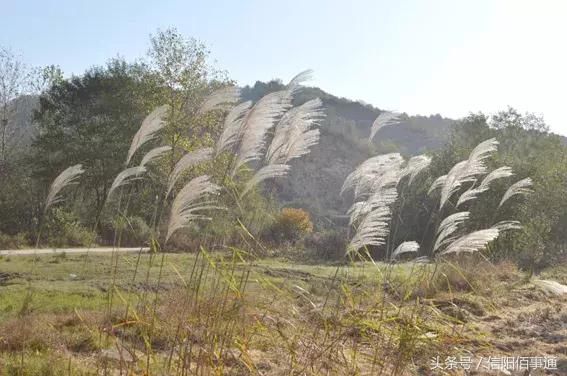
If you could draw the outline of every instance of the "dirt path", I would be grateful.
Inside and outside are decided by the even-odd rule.
[[[140,248],[141,247],[123,248],[102,247],[100,248],[61,248],[39,249],[30,249],[8,250],[0,250],[0,256],[17,256],[34,255],[57,254],[73,254],[96,253],[111,253],[115,251],[122,253],[133,252],[138,252],[142,249],[142,252],[146,252],[150,249],[146,247]]]

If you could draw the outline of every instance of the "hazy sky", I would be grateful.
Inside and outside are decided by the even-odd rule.
[[[218,68],[225,69],[242,85],[273,78],[288,79],[296,73],[307,68],[315,70],[314,84],[335,95],[362,100],[378,107],[415,114],[441,114],[448,117],[459,117],[478,111],[491,113],[509,106],[543,115],[554,131],[567,135],[565,92],[567,85],[567,0],[502,0],[448,1],[420,0],[397,1],[355,0],[252,1],[124,0],[45,0],[27,1],[1,0],[0,45],[8,46],[22,54],[30,65],[59,64],[66,74],[80,73],[91,65],[104,63],[108,58],[120,55],[130,60],[142,56],[148,48],[148,35],[157,29],[174,26],[188,36],[196,37],[208,45]]]

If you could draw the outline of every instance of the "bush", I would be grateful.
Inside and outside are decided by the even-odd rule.
[[[281,243],[288,242],[293,243],[302,237],[313,232],[313,224],[311,221],[309,213],[303,209],[287,208],[282,209],[269,231],[270,238],[277,243]]]
[[[7,249],[5,250],[14,249],[19,249],[26,248],[29,244],[28,238],[26,234],[20,233],[15,235],[11,235],[0,233],[0,249]]]
[[[48,215],[45,222],[40,243],[47,244],[53,247],[80,246],[88,246],[92,244],[93,236],[92,232],[80,224],[76,216],[72,213],[60,208],[54,208]]]
[[[120,246],[138,246],[148,243],[151,234],[151,230],[149,226],[142,217],[135,216],[126,218],[122,217],[116,218],[111,221],[106,221],[102,223],[100,231],[101,239],[101,243],[112,245],[114,242],[115,232],[119,240]]]
[[[347,236],[346,231],[329,230],[327,231],[314,233],[305,238],[305,247],[310,250],[312,250],[317,258],[327,260],[333,260],[340,259],[344,257],[347,244]]]

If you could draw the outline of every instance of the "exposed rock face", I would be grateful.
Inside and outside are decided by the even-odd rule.
[[[341,198],[339,194],[344,179],[355,167],[370,156],[382,153],[397,151],[406,156],[410,156],[438,149],[443,146],[448,138],[453,122],[438,115],[428,116],[412,116],[402,115],[400,124],[381,129],[372,142],[368,140],[372,123],[382,111],[369,105],[333,96],[317,88],[304,88],[296,98],[296,106],[317,97],[322,99],[327,116],[321,125],[321,137],[319,145],[313,147],[311,153],[293,162],[290,176],[276,183],[278,196],[285,205],[306,208],[320,225],[342,222],[351,200]],[[268,92],[283,89],[282,85],[276,82],[266,83],[258,83],[253,87],[247,87],[243,89],[245,99],[257,100]]]

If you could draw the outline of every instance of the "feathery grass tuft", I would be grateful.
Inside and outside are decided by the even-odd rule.
[[[395,112],[391,112],[385,111],[380,114],[375,120],[372,124],[369,139],[369,141],[372,141],[379,130],[386,126],[394,125],[399,124],[399,118],[401,114]]]
[[[378,207],[369,213],[363,218],[358,227],[355,234],[348,245],[347,251],[347,255],[358,250],[363,247],[372,245],[377,246],[385,244],[385,240],[389,233],[389,222],[391,218],[391,210],[387,207]]]
[[[142,166],[131,167],[126,169],[122,171],[117,175],[110,188],[107,195],[107,199],[110,198],[113,193],[116,189],[129,183],[135,180],[140,179],[142,174],[146,172],[146,168]]]
[[[467,211],[463,212],[458,212],[451,215],[447,217],[441,222],[437,231],[437,235],[433,250],[434,253],[448,243],[456,239],[453,235],[459,228],[463,223],[469,219],[470,215],[471,214]]]
[[[407,241],[402,243],[401,243],[394,251],[391,256],[391,260],[395,260],[396,258],[402,254],[409,253],[417,253],[420,247],[418,243],[414,241]]]
[[[441,175],[443,176],[439,176],[431,185],[427,193],[429,195],[430,195],[436,190],[444,186],[445,182],[447,179],[448,175]]]
[[[318,143],[319,139],[319,129],[312,129],[324,116],[322,109],[322,103],[320,99],[316,98],[307,102],[300,106],[291,109],[285,113],[277,124],[274,136],[268,149],[265,158],[268,164],[284,164],[309,152],[310,147]]]
[[[468,159],[457,163],[448,173],[441,190],[440,207],[441,210],[448,201],[461,187],[465,183],[476,180],[477,176],[486,174],[486,167],[484,163],[484,160],[497,150],[498,141],[493,138],[482,142],[476,146],[470,154]]]
[[[199,213],[200,211],[211,209],[218,209],[218,207],[214,206],[211,201],[202,201],[206,196],[218,194],[220,187],[210,181],[210,176],[204,175],[193,179],[182,188],[175,198],[172,204],[165,242],[167,242],[171,235],[177,230],[188,226],[193,220],[200,219],[211,219]]]
[[[126,167],[130,162],[132,157],[140,147],[149,141],[155,138],[158,131],[162,129],[165,124],[163,119],[168,109],[167,105],[163,105],[153,110],[144,120],[141,126],[134,136],[129,150],[126,162]]]
[[[139,166],[144,167],[155,160],[162,158],[167,152],[171,151],[172,148],[169,146],[162,146],[153,149],[148,152],[142,159],[142,160]]]
[[[498,206],[500,207],[507,201],[512,197],[518,195],[527,195],[533,193],[533,190],[530,188],[533,186],[533,182],[531,178],[526,178],[517,182],[510,186],[503,196]]]
[[[224,151],[231,149],[239,140],[242,135],[242,130],[245,118],[252,105],[252,101],[246,101],[236,106],[229,112],[224,121],[223,130],[216,144],[216,155],[218,155]]]
[[[364,216],[371,211],[381,206],[388,206],[392,204],[396,201],[398,197],[398,193],[396,187],[386,186],[381,187],[368,198],[368,200],[354,203],[351,207],[346,214],[350,216],[349,225],[354,224],[359,218]]]
[[[404,161],[402,156],[398,153],[391,153],[389,154],[379,155],[368,159],[362,163],[352,172],[348,175],[344,182],[340,192],[341,195],[348,191],[356,191],[358,187],[358,191],[367,191],[367,187],[370,186],[388,171],[398,170]]]
[[[523,229],[523,227],[519,221],[511,220],[504,220],[506,221],[501,221],[492,226],[492,228],[495,228],[502,232],[504,231],[513,230],[519,230]]]
[[[228,86],[216,90],[211,93],[204,101],[200,107],[198,111],[199,114],[203,114],[209,111],[219,109],[225,109],[227,105],[232,105],[240,101],[240,88],[233,86]]]
[[[212,158],[213,148],[204,148],[195,151],[189,152],[182,157],[175,165],[173,170],[170,175],[168,179],[168,185],[166,195],[165,197],[168,197],[177,182],[183,173],[192,167],[200,163],[210,160]]]
[[[466,191],[460,196],[458,201],[456,205],[457,207],[461,205],[466,202],[476,199],[482,193],[489,190],[490,184],[494,181],[498,179],[509,177],[513,175],[512,168],[505,166],[494,170],[487,175],[482,181],[478,187],[470,189]]]
[[[80,176],[84,171],[81,164],[77,164],[66,169],[57,176],[52,183],[49,190],[45,203],[44,208],[44,213],[51,206],[64,200],[60,193],[64,188],[68,186],[76,183]]]
[[[311,80],[313,76],[313,71],[310,69],[303,71],[299,73],[291,79],[287,85],[288,88],[293,89],[297,88],[298,87],[305,82]]]
[[[265,146],[267,132],[271,129],[279,118],[284,113],[291,107],[292,93],[288,89],[276,92],[270,93],[261,98],[246,114],[243,120],[242,136],[238,153],[232,173],[232,175],[236,174],[240,167],[249,162],[260,159]]]
[[[453,253],[460,254],[458,253],[466,252],[473,253],[485,249],[487,245],[498,237],[500,231],[496,228],[491,228],[473,232],[463,236],[454,241],[444,250],[439,254],[442,255]]]
[[[415,179],[419,174],[430,166],[432,160],[431,157],[424,155],[419,155],[409,159],[408,163],[405,169],[405,174],[408,174],[410,177],[407,185],[411,185]]]
[[[256,172],[252,178],[248,180],[246,184],[244,189],[240,195],[240,198],[244,197],[252,188],[264,180],[279,177],[286,176],[290,169],[290,165],[280,164],[271,164],[263,167]]]

